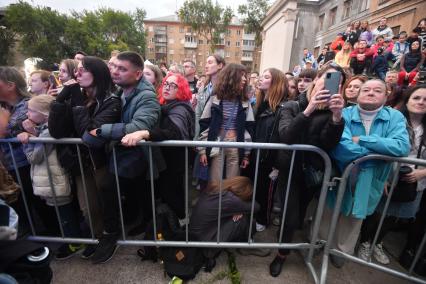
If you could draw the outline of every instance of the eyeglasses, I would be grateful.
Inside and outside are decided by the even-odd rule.
[[[80,75],[80,76],[84,73],[89,71],[83,67],[79,67],[77,68],[76,68],[74,73],[77,75],[75,76],[79,75]]]
[[[178,89],[178,85],[172,82],[170,83],[166,81],[165,83],[164,81],[163,88],[166,89],[174,90]]]
[[[299,83],[302,82],[307,83],[311,83],[312,81],[312,79],[310,78],[300,78],[296,81]]]

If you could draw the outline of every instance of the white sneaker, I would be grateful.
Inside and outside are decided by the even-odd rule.
[[[362,242],[359,246],[358,251],[358,257],[363,260],[366,261],[370,260],[369,259],[368,255],[371,247],[371,245],[368,241],[363,243]]]
[[[256,221],[256,230],[257,232],[261,232],[265,230],[266,228],[266,226],[258,223]]]
[[[382,264],[386,265],[390,263],[390,259],[389,258],[384,251],[382,243],[380,243],[376,245],[373,250],[373,255],[376,260],[381,264]]]

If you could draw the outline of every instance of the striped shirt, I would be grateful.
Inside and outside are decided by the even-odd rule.
[[[224,100],[222,101],[223,111],[223,118],[221,128],[225,130],[236,130],[237,126],[236,125],[237,116],[238,108],[238,102]],[[228,121],[229,119],[230,117],[230,121]]]

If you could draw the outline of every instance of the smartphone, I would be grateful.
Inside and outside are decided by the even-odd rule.
[[[54,75],[52,74],[50,75],[49,76],[49,80],[51,87],[51,89],[56,89],[58,84],[57,83],[57,82]]]
[[[10,209],[7,205],[1,204],[0,205],[0,226],[9,226]]]
[[[329,72],[331,73],[326,73],[325,83],[325,87],[324,89],[329,91],[330,95],[338,94],[341,77],[342,76],[341,72]]]
[[[418,73],[420,73],[419,76],[419,83],[421,84],[425,84],[426,82],[426,70],[422,70]]]

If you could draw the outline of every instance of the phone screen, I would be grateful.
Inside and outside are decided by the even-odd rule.
[[[328,90],[330,93],[330,95],[338,94],[339,90],[340,81],[341,77],[341,72],[331,72],[326,74],[325,83],[325,87],[324,89]]]

